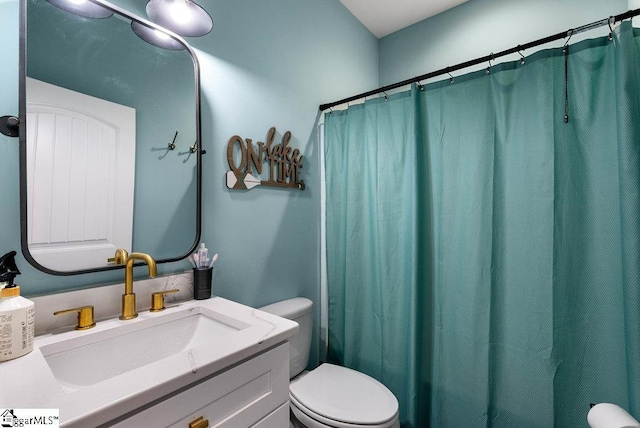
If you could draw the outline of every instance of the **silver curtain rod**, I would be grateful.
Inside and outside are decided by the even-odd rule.
[[[624,13],[604,19],[543,38],[499,52],[481,57],[419,76],[356,95],[337,101],[330,103],[319,105],[320,112],[326,110],[332,107],[382,93],[424,80],[453,72],[462,69],[479,64],[486,63],[500,57],[515,53],[554,41],[566,38],[570,38],[572,35],[587,31],[607,25],[611,26],[613,24],[640,15],[640,9],[630,10]]]

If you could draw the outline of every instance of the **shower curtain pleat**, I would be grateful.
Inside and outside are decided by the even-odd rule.
[[[425,86],[325,115],[325,154],[327,197],[327,276],[329,292],[329,360],[362,371],[382,381],[399,398],[402,427],[585,427],[590,402],[613,402],[640,418],[640,38],[628,22],[617,27],[613,42],[604,37],[571,45],[565,87],[565,63],[561,48],[529,55],[525,65],[515,62],[492,67],[490,74],[477,72]],[[565,88],[571,108],[569,124],[564,122]]]

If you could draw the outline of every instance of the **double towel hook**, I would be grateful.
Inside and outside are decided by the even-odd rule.
[[[164,159],[170,152],[175,150],[177,146],[176,142],[179,132],[177,129],[171,142],[167,144],[166,148],[155,148],[152,150],[163,150],[164,154],[158,158],[160,160]],[[192,154],[198,152],[203,155],[206,154],[206,150],[198,147],[198,143],[194,142],[193,146],[189,146],[189,150],[184,152],[178,152],[178,157],[186,154]]]

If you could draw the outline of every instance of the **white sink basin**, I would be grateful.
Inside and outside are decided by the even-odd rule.
[[[115,331],[103,331],[42,346],[41,351],[54,376],[64,391],[69,392],[84,388],[190,349],[203,345],[219,342],[221,338],[236,333],[250,325],[205,308],[199,308],[199,311],[185,310],[151,320],[146,320],[129,326],[125,325]]]

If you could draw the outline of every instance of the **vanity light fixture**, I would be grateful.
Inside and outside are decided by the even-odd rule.
[[[151,21],[181,36],[194,37],[204,36],[212,30],[213,26],[213,22],[211,17],[207,11],[197,4],[189,0],[149,0],[146,6],[146,11]]]
[[[48,2],[61,9],[83,17],[92,18],[108,18],[112,16],[114,12],[111,10],[100,5],[87,0],[47,0]]]
[[[181,50],[185,49],[185,46],[173,37],[159,29],[153,28],[145,25],[139,22],[132,22],[131,27],[134,33],[143,40],[155,46],[166,49],[173,50]]]

